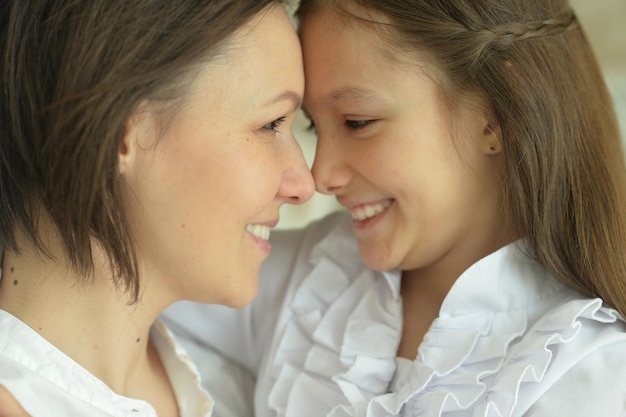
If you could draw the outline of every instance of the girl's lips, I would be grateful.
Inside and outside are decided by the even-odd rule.
[[[380,201],[376,203],[363,204],[353,207],[350,211],[352,215],[352,228],[358,238],[367,238],[370,233],[374,233],[374,227],[382,222],[387,218],[391,208],[393,207],[395,200],[389,198],[388,200]],[[368,214],[373,214],[372,216],[368,216]]]
[[[393,203],[393,199],[386,199],[378,202],[361,204],[348,209],[350,212],[354,221],[361,222],[375,217],[384,212]]]

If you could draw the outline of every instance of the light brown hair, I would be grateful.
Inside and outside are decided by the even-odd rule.
[[[93,270],[91,239],[96,239],[108,256],[116,284],[129,292],[135,302],[139,294],[138,265],[118,179],[118,150],[129,118],[142,100],[157,100],[165,104],[176,102],[184,95],[189,71],[219,53],[241,26],[270,5],[278,4],[277,0],[3,0],[0,6],[0,83],[2,87],[0,105],[0,247],[19,253],[18,234],[30,240],[43,255],[47,252],[38,228],[39,215],[49,216],[55,226],[71,265],[87,278]]]
[[[590,297],[600,297],[626,317],[626,173],[616,116],[596,58],[576,17],[566,0],[302,0],[297,15],[301,21],[324,8],[329,8],[356,22],[371,25],[394,53],[425,56],[438,73],[430,75],[438,82],[444,102],[454,109],[455,99],[471,92],[485,94],[502,130],[504,168],[502,181],[505,218],[517,235],[528,239],[538,259],[558,280]]]

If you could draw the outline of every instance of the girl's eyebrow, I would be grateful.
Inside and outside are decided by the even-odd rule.
[[[373,90],[365,88],[354,86],[347,86],[339,89],[333,92],[330,96],[330,101],[335,102],[341,101],[347,99],[359,101],[372,101],[381,103],[385,103],[387,101]]]
[[[388,103],[388,100],[382,97],[374,90],[356,86],[345,86],[333,91],[328,97],[325,103],[331,104],[335,104],[344,100],[350,100],[362,102],[372,102],[380,104],[384,104]],[[301,108],[307,117],[311,118],[304,103]]]

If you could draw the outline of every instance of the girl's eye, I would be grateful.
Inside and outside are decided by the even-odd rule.
[[[264,126],[264,129],[269,130],[271,130],[275,132],[279,132],[280,126],[285,122],[286,118],[287,117],[281,117]]]
[[[347,129],[350,130],[354,131],[363,129],[371,124],[375,122],[375,120],[345,120],[344,124]]]

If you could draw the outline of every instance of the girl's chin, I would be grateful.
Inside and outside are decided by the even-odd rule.
[[[398,263],[387,257],[383,258],[382,256],[385,252],[389,253],[388,249],[384,252],[377,247],[371,244],[365,245],[361,245],[359,242],[359,251],[361,258],[366,266],[370,269],[381,272],[386,271],[397,269]]]

